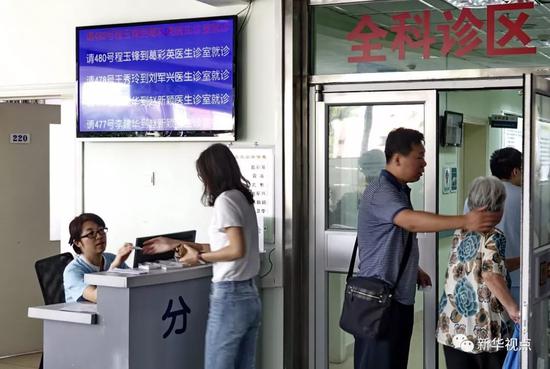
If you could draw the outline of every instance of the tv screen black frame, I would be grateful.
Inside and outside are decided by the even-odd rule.
[[[456,112],[447,110],[445,110],[442,118],[441,127],[441,145],[444,146],[461,147],[463,139],[463,113]],[[450,141],[450,138],[447,133],[449,128],[458,128],[456,127],[450,127],[450,123],[455,123],[451,121],[451,118],[460,118],[458,122],[459,133],[459,137],[458,141],[456,140]]]
[[[229,142],[237,140],[237,132],[239,123],[238,105],[239,97],[237,55],[239,50],[237,33],[238,29],[238,19],[237,15],[229,15],[225,16],[221,16],[193,18],[160,20],[156,21],[121,23],[84,26],[80,26],[76,27],[76,80],[77,90],[76,123],[76,135],[77,139],[85,141],[216,141]],[[232,67],[232,78],[233,104],[232,108],[233,130],[188,130],[156,131],[105,131],[83,132],[80,129],[81,105],[79,51],[80,51],[79,32],[86,30],[99,30],[113,28],[156,25],[179,23],[183,24],[196,22],[213,21],[218,20],[232,20],[232,40],[233,44]]]

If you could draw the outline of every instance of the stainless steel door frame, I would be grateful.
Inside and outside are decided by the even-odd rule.
[[[528,317],[529,311],[529,307],[530,291],[524,287],[531,284],[530,261],[532,252],[530,247],[531,239],[531,216],[530,212],[531,202],[531,192],[532,170],[530,164],[532,160],[532,148],[531,144],[532,140],[532,91],[531,87],[532,83],[532,75],[526,74],[524,77],[524,112],[523,171],[523,189],[521,231],[521,284],[523,287],[520,293],[521,303],[520,309],[521,313],[521,340],[528,338],[529,328],[529,321]],[[523,352],[521,356],[521,368],[528,368],[529,356],[527,352]]]
[[[524,115],[523,170],[522,228],[521,241],[521,301],[520,305],[521,315],[521,334],[520,343],[535,339],[529,335],[538,331],[535,325],[546,324],[549,322],[538,322],[534,319],[530,319],[537,304],[542,303],[549,298],[548,294],[541,294],[537,292],[541,276],[537,269],[538,259],[548,255],[550,244],[543,245],[543,247],[534,244],[535,240],[533,236],[535,216],[533,214],[534,202],[538,200],[535,193],[537,184],[536,171],[536,165],[538,161],[536,147],[540,139],[537,125],[536,114],[537,109],[536,96],[538,94],[550,97],[550,82],[547,78],[550,72],[543,75],[529,74],[524,75]],[[531,350],[521,350],[521,368],[538,368],[537,359]]]
[[[314,324],[314,368],[327,368],[328,331],[327,326],[327,273],[331,271],[345,272],[353,244],[355,231],[338,231],[326,230],[327,166],[326,142],[328,119],[327,114],[329,105],[343,105],[413,103],[422,103],[424,107],[424,127],[427,165],[424,176],[425,185],[424,210],[432,212],[436,212],[437,148],[437,94],[435,90],[333,93],[323,94],[322,89],[318,88],[314,91],[316,96],[314,134],[311,153],[316,163],[309,162],[313,169],[311,185],[313,216],[311,228],[310,255],[314,255],[315,265],[312,269],[314,282],[314,297],[310,300],[314,307],[314,314],[310,314],[310,324]],[[430,369],[436,366],[435,318],[436,314],[436,288],[424,293],[424,367]],[[436,233],[418,234],[419,246],[421,250],[421,264],[424,270],[436,279]],[[347,252],[329,255],[327,248],[329,238],[338,237],[348,245]]]

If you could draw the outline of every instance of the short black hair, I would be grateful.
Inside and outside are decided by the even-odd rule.
[[[490,162],[490,168],[492,175],[500,179],[506,180],[511,178],[513,169],[522,169],[522,153],[518,150],[511,147],[507,147],[502,149],[497,150],[491,155]]]
[[[420,132],[416,130],[401,127],[393,130],[388,134],[385,145],[385,151],[386,163],[389,163],[394,154],[398,153],[402,155],[408,155],[413,149],[413,145],[424,145],[424,135]]]
[[[81,249],[77,246],[76,247],[76,242],[81,240],[81,234],[83,226],[86,221],[91,221],[95,223],[100,227],[105,227],[105,223],[102,218],[97,215],[93,213],[82,213],[71,221],[69,225],[69,231],[70,235],[69,244],[72,246],[75,253],[80,254],[82,253]]]

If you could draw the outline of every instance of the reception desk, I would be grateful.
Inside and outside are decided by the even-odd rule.
[[[28,308],[28,317],[44,320],[44,369],[160,369],[202,369],[204,364],[203,356],[212,266],[206,265],[165,271],[154,270],[142,275],[131,275],[106,272],[86,274],[85,283],[97,286],[98,304],[88,304],[70,303]]]

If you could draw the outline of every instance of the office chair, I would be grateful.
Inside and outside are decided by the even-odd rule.
[[[63,279],[63,273],[65,268],[73,259],[72,254],[68,252],[56,255],[55,255],[39,260],[35,262],[35,269],[45,304],[47,305],[65,302]],[[43,369],[43,354],[42,356],[39,369]]]
[[[64,288],[63,283],[63,273],[65,268],[73,259],[72,254],[68,252],[56,255],[55,255],[39,260],[35,262],[35,268],[38,279],[45,304],[47,305],[65,302]]]

